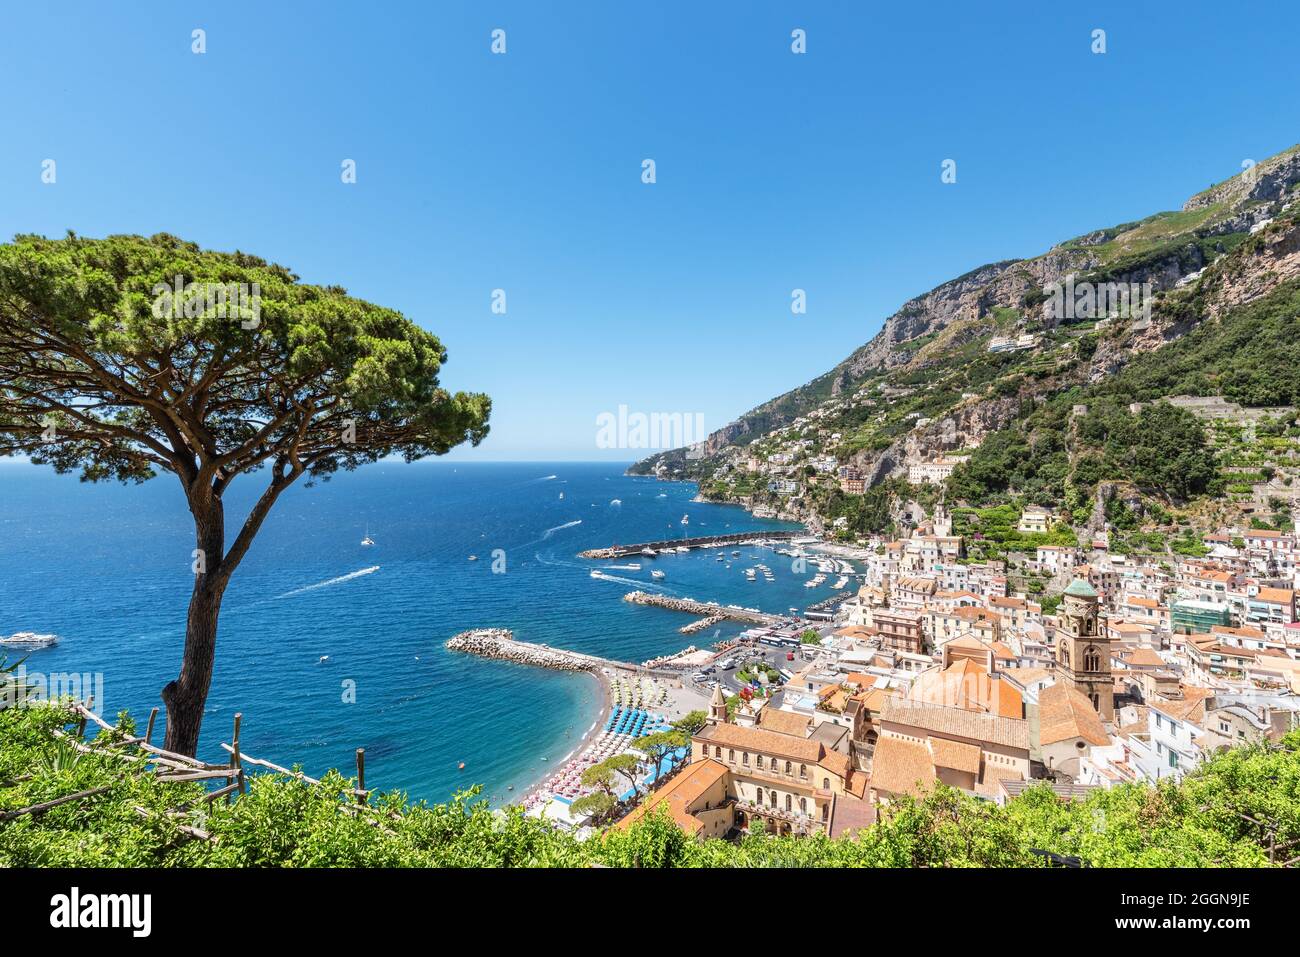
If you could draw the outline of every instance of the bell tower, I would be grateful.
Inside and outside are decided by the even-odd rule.
[[[1098,593],[1085,581],[1076,578],[1065,591],[1061,610],[1062,626],[1057,635],[1057,664],[1061,679],[1067,681],[1087,698],[1104,721],[1113,721],[1114,714],[1110,648],[1109,639],[1098,630]]]
[[[720,685],[716,685],[713,690],[710,705],[709,722],[715,724],[722,724],[727,722],[727,706]]]

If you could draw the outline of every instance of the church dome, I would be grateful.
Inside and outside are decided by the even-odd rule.
[[[1083,598],[1094,599],[1098,597],[1097,591],[1089,584],[1085,581],[1080,579],[1075,579],[1066,589],[1064,593],[1065,595]]]

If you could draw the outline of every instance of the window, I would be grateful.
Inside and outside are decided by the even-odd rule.
[[[757,754],[755,764],[756,764],[756,768],[761,769],[763,768],[763,757]]]
[[[748,752],[743,752],[742,759],[742,763],[747,766],[749,765],[750,761],[750,756]]]
[[[735,761],[735,754],[734,749],[729,749],[728,754],[728,758],[729,762],[734,763]]]
[[[807,776],[807,769],[806,765],[801,765],[800,770],[800,777],[806,780]]]
[[[824,777],[823,780],[823,786],[822,784],[823,789],[828,790],[830,789],[830,783],[828,777]]]
[[[718,760],[722,758],[722,750],[720,746],[715,746],[715,756]]]
[[[787,775],[792,774],[792,765],[790,761],[786,761],[784,770]]]
[[[785,794],[785,808],[786,812],[790,812],[792,809],[792,796],[789,794]]]
[[[800,797],[800,814],[807,814],[807,799],[804,797]]]
[[[775,808],[777,807],[777,797],[776,792],[773,790],[769,792],[769,803],[770,807]]]

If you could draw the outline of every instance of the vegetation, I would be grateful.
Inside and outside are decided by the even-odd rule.
[[[180,673],[160,694],[167,707],[166,749],[194,754],[213,671],[219,617],[224,591],[280,494],[302,476],[317,480],[397,453],[412,461],[486,436],[490,403],[485,395],[445,392],[437,377],[448,355],[438,339],[397,312],[350,297],[341,288],[304,285],[286,268],[243,253],[214,253],[166,234],[85,239],[71,235],[61,241],[26,235],[0,248],[0,455],[23,454],[62,473],[79,471],[85,481],[140,482],[169,471],[181,484],[195,527],[194,580]],[[238,476],[263,470],[268,474],[265,489],[228,543],[223,495]]]
[[[201,784],[160,782],[144,768],[107,755],[77,753],[50,733],[68,724],[69,713],[56,707],[23,707],[0,711],[0,815],[75,792],[106,786],[108,790],[84,800],[0,821],[0,866],[269,867],[566,867],[599,864],[612,867],[909,866],[1043,866],[1038,850],[1074,856],[1091,866],[1209,867],[1282,865],[1300,841],[1300,731],[1291,732],[1280,745],[1252,745],[1218,754],[1180,784],[1131,785],[1093,792],[1083,801],[1062,802],[1046,787],[1034,788],[1002,807],[943,788],[919,801],[902,800],[856,838],[749,836],[737,843],[689,838],[662,812],[584,843],[512,808],[494,813],[471,789],[443,804],[409,803],[402,794],[371,794],[372,813],[352,813],[341,795],[353,784],[334,771],[315,786],[276,774],[252,775],[247,795],[204,805]],[[100,732],[97,744],[120,741],[135,730],[125,719],[114,732]],[[200,827],[212,840],[188,839],[181,827]],[[174,818],[164,812],[188,803],[192,810]],[[1270,847],[1289,848],[1270,858]]]

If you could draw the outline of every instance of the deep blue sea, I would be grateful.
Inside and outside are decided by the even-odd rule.
[[[691,503],[695,486],[626,476],[616,464],[432,463],[379,463],[311,487],[293,486],[278,502],[226,593],[200,757],[223,758],[235,711],[242,711],[244,751],[315,775],[334,765],[351,774],[356,747],[366,748],[367,785],[438,801],[475,782],[498,804],[523,791],[570,751],[601,708],[594,679],[474,658],[443,649],[446,638],[470,627],[507,627],[520,639],[635,661],[717,639],[712,632],[685,638],[676,632],[690,617],[621,601],[631,588],[652,586],[651,568],[667,571],[660,591],[778,611],[827,595],[825,586],[812,592],[770,551],[747,548],[730,569],[709,550],[643,560],[641,571],[612,571],[625,581],[592,580],[589,569],[610,564],[577,559],[578,550],[606,544],[791,526],[756,520],[737,507]],[[142,727],[161,687],[178,673],[191,575],[192,525],[176,478],[165,474],[141,485],[89,484],[33,466],[0,461],[0,635],[25,630],[59,634],[59,645],[30,654],[28,671],[103,673],[105,713],[129,709]],[[265,479],[256,474],[239,478],[227,494],[228,542]],[[743,573],[757,553],[774,570],[776,582],[747,582]],[[505,552],[505,574],[492,572],[495,549]],[[348,681],[355,682],[355,704],[343,701]],[[367,531],[376,545],[361,547]]]

